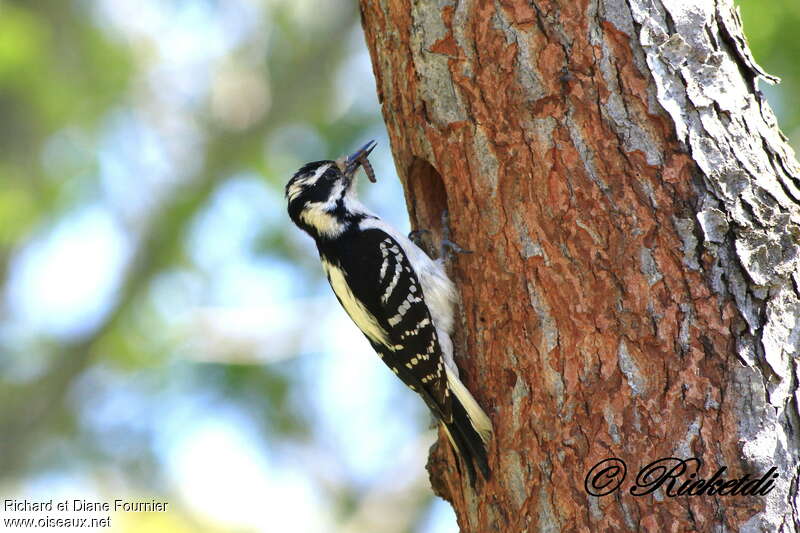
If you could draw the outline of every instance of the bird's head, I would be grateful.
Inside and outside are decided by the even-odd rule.
[[[288,204],[289,215],[295,224],[316,238],[335,237],[347,229],[363,208],[357,199],[354,185],[356,172],[376,145],[375,141],[370,141],[352,154],[335,160],[324,160],[307,163],[296,172],[286,185],[285,194]],[[375,179],[369,174],[372,181]]]

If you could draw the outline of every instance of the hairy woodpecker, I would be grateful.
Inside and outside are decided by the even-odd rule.
[[[450,337],[453,325],[453,308],[456,302],[455,288],[446,273],[441,260],[433,261],[423,250],[360,203],[356,196],[355,173],[363,165],[369,178],[375,181],[367,157],[376,145],[373,140],[348,157],[308,163],[298,170],[287,184],[285,192],[289,215],[293,222],[315,240],[324,271],[339,302],[385,363],[409,388],[418,393],[438,420],[443,424],[450,441],[463,459],[472,483],[475,477],[474,461],[485,477],[489,476],[486,447],[492,431],[490,420],[460,380],[453,356],[453,347]]]

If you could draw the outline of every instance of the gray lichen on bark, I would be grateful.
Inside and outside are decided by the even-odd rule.
[[[465,120],[464,104],[454,86],[448,67],[448,57],[444,54],[432,52],[431,47],[439,40],[445,37],[447,31],[440,15],[441,8],[453,3],[449,0],[440,0],[432,3],[417,3],[412,10],[413,23],[417,31],[412,32],[412,51],[415,67],[419,71],[420,95],[424,102],[429,116],[435,123],[442,124]]]
[[[629,4],[658,94],[658,101],[675,123],[677,135],[703,174],[696,181],[699,232],[686,231],[690,221],[674,221],[689,253],[692,246],[690,233],[703,238],[703,247],[715,260],[708,273],[721,299],[732,296],[745,321],[737,341],[737,350],[746,367],[736,372],[738,384],[734,388],[740,396],[740,435],[746,460],[763,472],[776,465],[781,473],[776,489],[767,498],[766,509],[742,526],[744,531],[792,530],[800,504],[797,493],[798,473],[798,401],[797,358],[800,345],[800,300],[797,250],[800,234],[800,178],[794,156],[776,126],[775,118],[755,86],[759,77],[774,81],[755,63],[746,46],[737,14],[728,0],[713,2],[655,2],[648,0],[631,0]],[[698,261],[687,253],[686,266],[694,267]]]

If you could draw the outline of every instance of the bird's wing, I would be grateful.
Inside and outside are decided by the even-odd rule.
[[[390,235],[379,229],[369,229],[337,242],[343,248],[328,256],[321,250],[322,260],[330,283],[342,306],[367,337],[386,365],[390,367],[405,384],[420,394],[434,413],[447,423],[452,420],[451,398],[437,334],[424,298],[421,285],[403,249]],[[335,256],[338,260],[337,264],[327,258]]]

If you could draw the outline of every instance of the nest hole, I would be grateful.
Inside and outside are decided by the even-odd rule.
[[[448,206],[446,190],[440,174],[427,160],[415,156],[407,170],[406,187],[410,219],[413,229],[425,229],[430,230],[436,242],[441,241],[442,231],[442,215]]]

